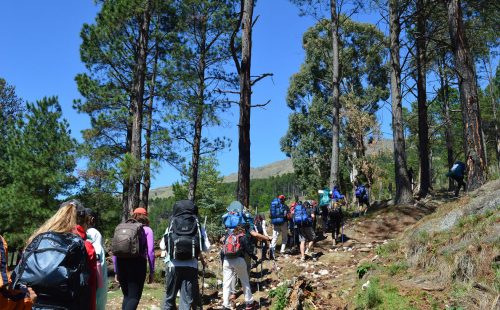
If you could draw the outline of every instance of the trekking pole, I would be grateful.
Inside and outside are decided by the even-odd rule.
[[[203,265],[202,276],[202,293],[201,295],[202,301],[203,303],[204,293],[204,289],[205,273],[205,265]]]

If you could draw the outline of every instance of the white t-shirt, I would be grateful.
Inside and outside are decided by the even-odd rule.
[[[198,269],[198,259],[182,260],[170,259],[169,255],[168,255],[166,250],[165,238],[162,238],[160,244],[160,248],[162,251],[162,257],[166,257],[164,259],[167,268],[174,267],[189,267],[193,268]],[[201,229],[201,237],[204,241],[206,237],[206,233],[204,229]],[[203,252],[207,252],[208,250],[209,249],[204,246],[204,242],[202,242],[202,248]],[[164,235],[166,235],[168,231],[168,227],[165,231]]]

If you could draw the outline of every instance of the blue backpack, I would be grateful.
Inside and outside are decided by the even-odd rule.
[[[278,198],[274,198],[271,203],[270,208],[271,223],[277,225],[281,224],[285,222],[285,214],[286,210],[284,206]]]
[[[367,197],[367,194],[365,186],[361,185],[360,185],[356,188],[355,192],[355,196],[358,198],[362,198]]]
[[[243,224],[244,224],[245,220],[244,222],[243,216],[241,212],[230,211],[224,219],[224,225],[226,228],[233,229],[237,227],[238,225]]]
[[[451,171],[451,175],[458,177],[462,177],[464,175],[465,169],[465,164],[462,162],[458,161],[452,166]]]
[[[295,206],[294,215],[293,219],[295,224],[300,225],[309,224],[310,221],[308,216],[306,208],[302,205],[299,204]]]

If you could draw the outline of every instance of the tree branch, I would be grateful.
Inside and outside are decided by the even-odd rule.
[[[269,76],[273,76],[273,73],[267,73],[263,74],[257,77],[255,80],[251,81],[251,86],[255,85],[256,83],[265,78]]]

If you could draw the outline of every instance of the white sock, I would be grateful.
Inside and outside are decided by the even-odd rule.
[[[283,244],[281,246],[281,251],[279,252],[284,253],[285,250],[285,246],[287,245]]]

